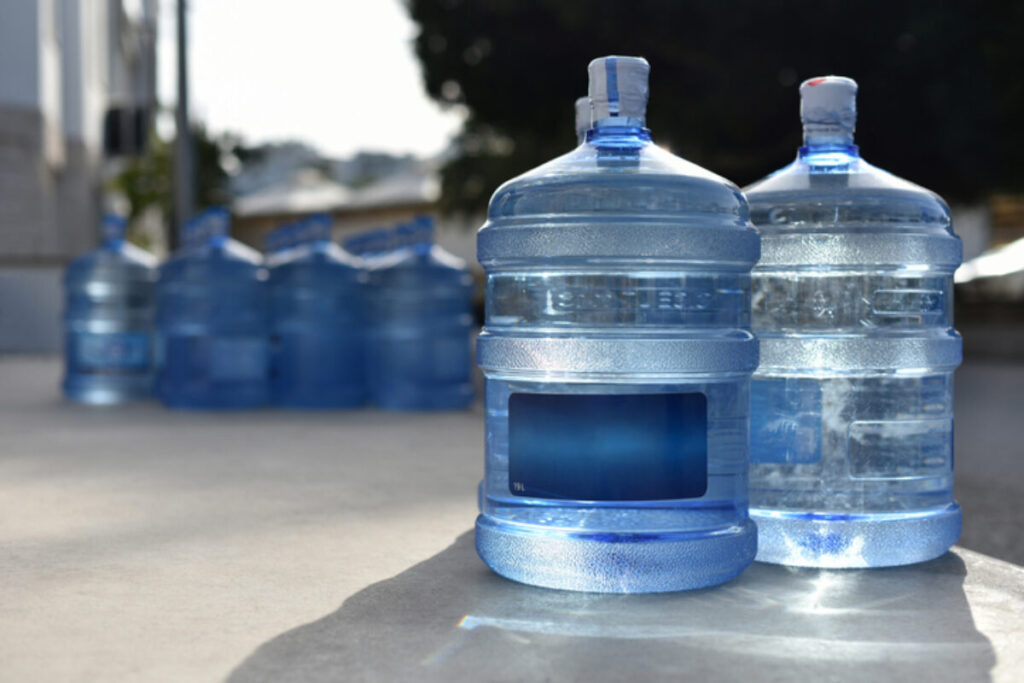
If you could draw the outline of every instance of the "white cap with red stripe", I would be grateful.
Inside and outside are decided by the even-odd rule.
[[[801,103],[800,113],[804,128],[805,136],[838,137],[852,137],[856,122],[856,103],[857,83],[852,79],[840,76],[829,75],[810,79],[803,82],[800,87]]]

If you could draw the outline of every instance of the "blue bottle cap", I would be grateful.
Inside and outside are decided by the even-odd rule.
[[[332,219],[330,215],[325,213],[319,213],[308,216],[300,223],[301,227],[301,239],[304,242],[321,241],[327,241],[331,240],[332,232]]]
[[[126,231],[127,222],[124,217],[113,214],[107,214],[102,217],[101,224],[101,237],[103,241],[108,242],[115,241],[123,239]]]
[[[230,213],[222,207],[214,207],[204,211],[186,223],[183,227],[183,241],[186,246],[197,246],[218,237],[228,236],[230,227]]]

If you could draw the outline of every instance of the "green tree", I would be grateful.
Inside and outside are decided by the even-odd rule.
[[[1024,60],[1024,3],[1005,0],[931,2],[923,0],[733,0],[602,0],[409,0],[409,12],[421,28],[414,47],[422,63],[428,93],[441,103],[465,106],[468,118],[442,173],[444,209],[480,209],[500,182],[567,150],[573,143],[573,100],[586,92],[586,66],[591,58],[607,54],[644,55],[652,64],[649,122],[658,143],[743,185],[791,161],[800,140],[797,86],[802,79],[825,74],[848,75],[860,81],[858,142],[869,160],[955,199],[973,199],[994,190],[1024,190],[1024,136],[1019,123],[1024,117],[1024,84],[1017,73]]]
[[[157,206],[170,225],[177,223],[174,213],[174,140],[165,141],[152,132],[146,153],[130,160],[111,183],[111,188],[123,194],[128,200],[130,207],[129,219],[133,220],[150,207]],[[216,138],[209,135],[203,125],[193,126],[192,137],[195,147],[197,209],[229,203],[230,197],[227,185],[228,177],[223,162],[227,155],[234,155],[244,160],[250,156],[250,152],[240,145],[237,139],[229,135],[223,135]]]

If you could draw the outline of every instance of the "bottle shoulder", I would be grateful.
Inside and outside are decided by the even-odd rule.
[[[506,182],[496,190],[490,202],[488,216],[491,221],[553,214],[576,213],[648,215],[691,213],[726,214],[747,217],[747,204],[739,188],[725,178],[675,155],[648,141],[634,142],[620,144],[586,142],[569,152]]]
[[[359,259],[333,242],[322,241],[303,244],[287,249],[280,253],[267,256],[265,263],[271,270],[285,268],[294,268],[298,266],[308,266],[328,268],[336,268],[342,270],[358,270],[362,267]]]
[[[151,280],[156,277],[157,263],[153,255],[127,242],[121,241],[115,243],[108,243],[75,258],[67,265],[66,274],[67,279],[87,279],[91,278],[112,279]]]
[[[438,245],[433,244],[427,249],[412,247],[403,247],[374,259],[368,266],[371,271],[378,272],[389,270],[395,270],[450,271],[460,273],[469,271],[466,262]]]
[[[368,276],[371,283],[378,286],[406,288],[427,285],[435,286],[439,285],[462,288],[472,287],[472,277],[464,260],[454,255],[435,244],[427,250],[408,247],[398,249],[370,264]]]
[[[182,248],[173,254],[160,268],[160,277],[162,281],[181,279],[185,280],[219,276],[221,274],[231,277],[239,277],[257,280],[265,278],[262,255],[256,250],[230,238],[220,238],[195,246]]]
[[[951,213],[946,202],[936,193],[869,163],[860,157],[841,154],[826,155],[813,158],[799,157],[789,165],[744,188],[750,207],[752,220],[762,233],[789,229],[840,227],[844,229],[888,229],[936,231],[952,233]]]

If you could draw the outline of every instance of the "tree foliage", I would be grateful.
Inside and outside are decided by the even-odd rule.
[[[122,170],[113,180],[111,188],[123,194],[128,201],[130,208],[129,221],[134,220],[150,207],[156,206],[172,225],[178,223],[174,213],[174,140],[164,141],[153,132],[145,153],[128,161]],[[235,139],[227,135],[216,138],[211,137],[202,125],[193,126],[192,135],[196,173],[196,197],[197,209],[224,204],[230,200],[227,184],[228,176],[222,163],[226,155],[232,154],[244,159],[248,153]]]
[[[573,145],[573,101],[587,92],[586,66],[591,58],[607,54],[642,55],[653,64],[648,122],[659,145],[745,185],[790,161],[800,140],[797,86],[802,79],[825,74],[850,75],[860,83],[857,141],[868,160],[956,200],[971,200],[995,190],[1024,190],[1024,132],[1024,81],[1017,72],[1024,63],[1024,3],[1005,0],[931,2],[927,0],[732,0],[409,0],[409,12],[421,29],[415,45],[430,96],[443,103],[467,108],[466,124],[455,142],[455,153],[443,170],[443,205],[450,210],[480,210],[499,183],[565,151]]]

